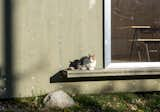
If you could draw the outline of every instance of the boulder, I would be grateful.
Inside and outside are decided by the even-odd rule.
[[[70,107],[75,105],[75,102],[74,101],[68,94],[61,90],[57,90],[59,91],[51,92],[44,98],[43,102],[45,106],[49,108],[53,108],[57,107],[62,109],[65,108]]]

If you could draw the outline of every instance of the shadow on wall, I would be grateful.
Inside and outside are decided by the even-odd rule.
[[[4,59],[4,70],[5,80],[6,78],[5,82],[5,86],[6,90],[4,94],[4,95],[0,96],[3,98],[6,97],[4,98],[9,98],[14,96],[14,84],[13,71],[12,67],[13,68],[13,43],[12,24],[12,13],[13,9],[11,1],[12,3],[13,1],[11,0],[3,0],[4,11],[3,16],[4,24],[3,28],[4,26],[4,34],[3,38],[4,42],[3,53],[4,57],[3,61]]]
[[[0,66],[0,79],[2,76],[2,68]]]

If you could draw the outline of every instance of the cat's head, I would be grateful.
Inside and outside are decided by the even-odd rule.
[[[89,58],[91,62],[94,61],[96,61],[96,57],[95,54],[89,54]]]

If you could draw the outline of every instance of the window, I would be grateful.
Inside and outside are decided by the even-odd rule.
[[[160,15],[160,9],[159,5],[160,1],[158,0],[150,0],[152,1],[144,0],[104,0],[104,8],[105,32],[104,36],[105,40],[104,46],[105,44],[105,67],[117,68],[121,68],[150,67],[160,67]]]

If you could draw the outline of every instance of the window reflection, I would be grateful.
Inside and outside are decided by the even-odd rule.
[[[112,62],[135,62],[133,61],[140,62],[153,62],[160,61],[160,8],[159,6],[160,2],[159,0],[111,0],[112,4],[112,9],[111,13],[112,21],[111,25],[112,31],[111,48],[112,46]]]

